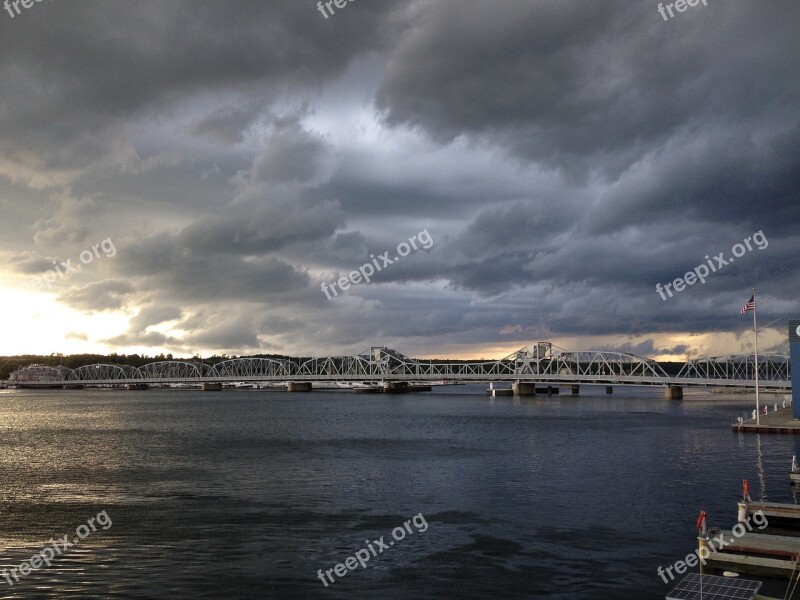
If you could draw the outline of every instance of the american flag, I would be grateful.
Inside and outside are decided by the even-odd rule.
[[[755,310],[755,303],[754,294],[747,303],[743,306],[741,310],[741,314],[743,315],[752,310]]]

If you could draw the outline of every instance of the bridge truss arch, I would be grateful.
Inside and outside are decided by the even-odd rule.
[[[69,379],[73,381],[106,381],[129,380],[138,378],[138,372],[136,368],[125,365],[99,364],[92,364],[79,367],[73,370],[70,375]]]
[[[355,356],[336,356],[312,358],[304,362],[299,366],[298,375],[312,376],[316,377],[320,376],[350,378],[351,377],[364,377],[379,374],[375,365],[361,355]]]
[[[493,378],[514,375],[514,363],[505,359],[490,361],[460,362],[454,362],[412,359],[395,350],[384,347],[373,347],[369,351],[359,355],[369,360],[375,373],[391,378],[418,377],[422,379],[443,378],[455,378],[462,377],[474,379],[478,379],[482,377]]]
[[[136,378],[151,380],[182,380],[201,379],[209,368],[207,364],[194,362],[176,361],[163,361],[146,364],[137,369],[138,374]]]
[[[284,376],[288,377],[296,374],[298,369],[296,364],[287,360],[263,358],[239,358],[221,362],[211,367],[206,376],[210,378],[243,379],[249,379],[265,377],[279,377]]]
[[[688,360],[677,376],[678,379],[741,380],[753,381],[755,377],[755,362],[753,354],[736,354],[732,355],[708,357]],[[772,355],[768,354],[758,356],[758,376],[761,381],[789,382],[791,378],[790,367],[790,358],[785,355]]]
[[[668,375],[658,363],[651,359],[632,354],[608,351],[589,351],[561,351],[555,354],[548,360],[542,360],[537,363],[540,370],[535,374],[587,377],[596,377],[604,379],[613,378],[631,378],[631,377],[668,379]]]
[[[9,377],[10,381],[19,382],[40,382],[67,381],[72,374],[72,370],[66,367],[61,366],[55,367],[37,364],[32,364],[18,369],[11,373]]]

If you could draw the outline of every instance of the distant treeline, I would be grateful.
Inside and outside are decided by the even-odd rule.
[[[680,371],[685,364],[684,362],[671,362],[663,361],[658,363],[664,370],[669,376],[676,376]]]

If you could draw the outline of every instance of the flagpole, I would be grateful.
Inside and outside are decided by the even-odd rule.
[[[754,357],[755,361],[754,365],[756,393],[756,406],[757,424],[760,424],[760,414],[759,391],[758,347],[757,334],[756,302],[755,298],[756,290],[754,286],[753,291],[753,311],[754,333]]]

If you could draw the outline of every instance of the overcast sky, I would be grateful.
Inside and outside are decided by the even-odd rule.
[[[4,314],[0,354],[67,352],[345,354],[384,344],[411,356],[500,357],[532,341],[547,340],[568,349],[616,349],[670,359],[751,351],[752,319],[738,312],[757,285],[760,325],[783,318],[762,333],[765,351],[786,353],[786,317],[799,317],[800,183],[800,4],[795,0],[709,0],[665,20],[653,0],[355,0],[325,17],[312,0],[206,1],[39,2],[0,13],[0,306]],[[432,243],[385,267],[374,278],[328,298],[320,289],[381,255],[425,231]],[[719,269],[666,300],[655,290],[708,261]],[[723,267],[713,258],[758,233],[760,243]]]

